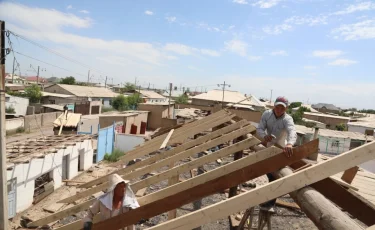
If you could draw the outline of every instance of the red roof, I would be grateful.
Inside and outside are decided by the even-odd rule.
[[[36,82],[37,80],[37,76],[29,76],[31,77],[26,77],[27,82],[28,81],[32,81]],[[38,82],[47,82],[47,80],[41,77],[39,77]]]

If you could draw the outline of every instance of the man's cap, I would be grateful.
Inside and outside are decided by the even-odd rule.
[[[281,97],[277,97],[274,104],[275,106],[279,105],[283,105],[284,107],[288,107],[288,105],[289,103],[287,98],[283,96],[279,96]]]

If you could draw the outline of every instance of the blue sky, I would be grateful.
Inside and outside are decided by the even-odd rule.
[[[0,19],[5,20],[7,28],[36,42],[87,65],[83,66],[69,61],[37,47],[21,39],[10,36],[16,55],[22,75],[35,75],[30,66],[40,66],[46,69],[40,76],[49,77],[54,76],[63,77],[72,75],[83,81],[87,81],[87,71],[91,69],[91,81],[103,83],[106,76],[116,84],[136,81],[143,86],[150,84],[163,89],[171,82],[175,85],[189,87],[193,90],[217,89],[217,84],[226,81],[231,85],[231,89],[262,97],[270,97],[271,88],[274,96],[285,95],[292,101],[296,100],[312,103],[327,102],[343,107],[375,108],[375,83],[373,58],[375,49],[375,1],[315,0],[216,0],[168,1],[164,0],[114,1],[23,1],[1,1],[0,6]],[[25,57],[20,54],[25,54],[46,62],[69,70],[69,72]],[[11,73],[13,54],[7,58],[6,71]]]

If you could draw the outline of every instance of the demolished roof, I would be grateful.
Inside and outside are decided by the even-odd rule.
[[[81,119],[82,114],[74,113],[67,113],[66,116],[63,112],[53,123],[54,127],[60,127],[61,125],[61,124],[65,127],[77,127]]]

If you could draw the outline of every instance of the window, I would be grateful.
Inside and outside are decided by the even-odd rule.
[[[331,147],[339,147],[340,142],[338,140],[334,140],[333,142],[332,140]]]

